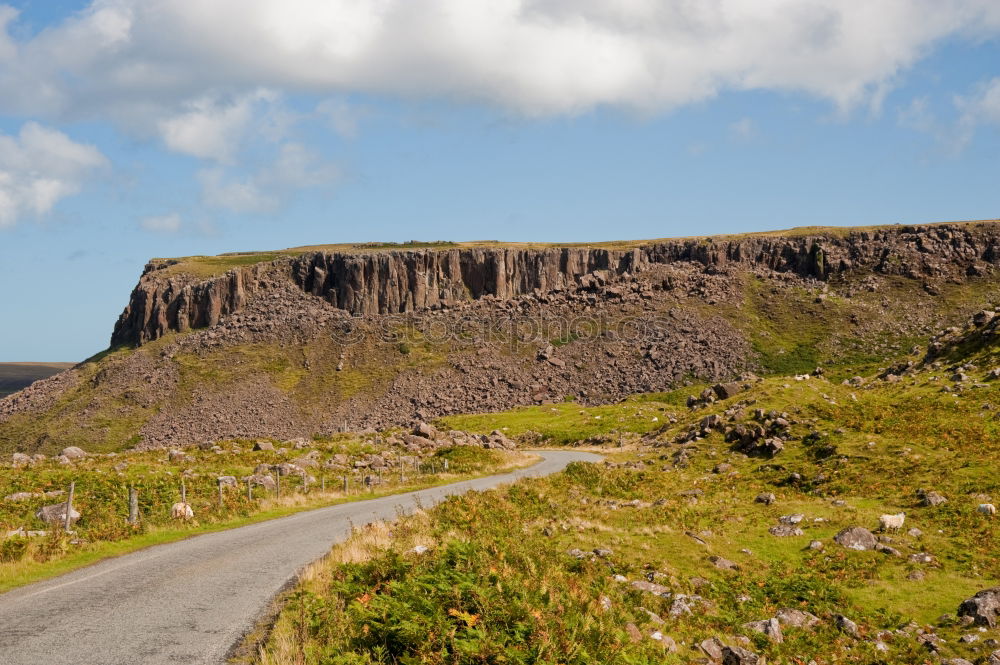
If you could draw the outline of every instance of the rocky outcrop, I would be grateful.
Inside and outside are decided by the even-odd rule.
[[[314,252],[234,269],[222,275],[203,280],[163,269],[176,262],[150,262],[115,328],[111,346],[140,345],[171,332],[214,326],[224,316],[240,310],[250,297],[279,283],[293,282],[300,289],[354,315],[398,313],[442,307],[490,296],[503,299],[536,292],[547,293],[581,285],[594,273],[605,270],[611,277],[641,270],[653,263],[696,262],[712,268],[757,267],[827,280],[855,271],[875,272],[928,280],[960,277],[981,273],[1000,262],[1000,227],[992,222],[972,225],[902,226],[839,235],[791,236],[752,235],[723,239],[702,238],[654,243],[629,249],[581,248],[453,248],[441,250],[367,252]]]

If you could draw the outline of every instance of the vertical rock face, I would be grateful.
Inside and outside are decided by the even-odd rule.
[[[995,222],[972,225],[902,226],[846,234],[784,237],[760,235],[718,240],[710,238],[660,242],[628,249],[580,248],[521,249],[504,247],[357,253],[315,252],[234,269],[220,276],[202,280],[160,272],[167,264],[149,264],[113,332],[112,345],[141,345],[170,332],[212,326],[224,316],[239,310],[248,298],[285,280],[351,314],[362,315],[405,312],[491,296],[504,299],[535,291],[549,292],[574,287],[582,276],[600,270],[616,274],[640,271],[649,263],[697,262],[706,266],[760,268],[826,280],[855,270],[927,279],[972,275],[1000,262],[1000,233]]]

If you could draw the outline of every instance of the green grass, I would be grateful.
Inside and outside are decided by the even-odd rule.
[[[127,478],[109,478],[106,468],[123,458],[90,459],[85,470],[34,469],[0,475],[0,492],[61,488],[72,478],[78,483],[74,505],[84,515],[74,528],[84,543],[73,547],[65,534],[55,529],[43,538],[4,540],[0,546],[0,592],[45,579],[106,559],[155,545],[281,517],[304,510],[397,494],[451,483],[533,463],[537,458],[469,447],[461,450],[439,449],[437,457],[449,460],[449,473],[422,474],[399,483],[392,472],[386,474],[386,487],[343,495],[338,476],[332,478],[326,493],[315,488],[308,494],[297,493],[295,478],[283,478],[284,497],[263,496],[252,503],[244,498],[244,489],[226,491],[226,506],[219,510],[213,493],[214,475],[240,475],[251,469],[228,465],[206,470],[202,463],[203,482],[188,478],[188,495],[198,520],[180,525],[166,517],[172,501],[179,500],[173,466],[157,461],[164,453],[134,454]],[[60,500],[40,498],[23,504],[5,504],[0,511],[0,526],[4,531],[21,526],[31,529],[45,526],[26,516],[35,506]],[[140,487],[142,521],[138,528],[125,525],[124,500],[129,485]],[[330,454],[340,453],[358,455],[376,449],[356,441],[334,436],[319,448]],[[253,460],[281,458],[271,453],[254,453]],[[257,498],[266,493],[257,487]]]
[[[786,628],[783,645],[750,633],[751,648],[776,663],[835,662],[904,665],[926,662],[928,652],[911,637],[894,637],[885,653],[841,635],[832,617],[843,612],[869,636],[913,622],[933,624],[978,590],[1000,584],[1000,523],[975,511],[983,493],[1000,499],[1000,385],[966,389],[958,395],[942,391],[944,373],[928,368],[895,384],[875,381],[863,389],[820,379],[767,378],[731,400],[691,413],[682,404],[686,391],[636,397],[614,406],[544,405],[502,413],[444,418],[440,425],[482,431],[505,427],[509,436],[537,432],[554,444],[573,444],[612,434],[609,461],[639,463],[640,468],[574,463],[562,474],[479,495],[464,496],[390,528],[361,531],[310,572],[291,597],[256,663],[395,663],[560,662],[687,663],[694,654],[691,645],[713,635],[731,643],[736,635],[748,635],[744,622],[772,617],[779,607],[794,607],[815,613],[823,623],[813,631]],[[742,420],[750,419],[755,408],[787,412],[793,423],[785,451],[772,461],[740,456],[716,432],[693,445],[689,466],[674,466],[672,439],[708,414],[722,412],[743,402]],[[831,540],[840,529],[858,525],[876,529],[880,514],[906,512],[905,531],[891,537],[904,556],[846,550]],[[681,618],[668,618],[670,602],[613,582],[615,573],[635,581],[649,575],[675,593],[699,593],[711,605]],[[983,660],[985,638],[1000,639],[1000,629],[980,634],[980,642],[964,644],[957,639],[970,629],[946,621],[934,629],[945,640],[941,656]],[[803,536],[779,539],[766,531],[783,515],[804,513]],[[679,654],[667,654],[652,640],[630,641],[625,624],[633,622],[644,636],[657,629],[678,642]],[[936,508],[922,507],[915,493],[920,487],[944,492],[950,503]],[[570,548],[613,550],[609,558],[579,561],[565,554]],[[971,358],[984,374],[996,346],[977,346]],[[709,555],[720,555],[741,565],[738,572],[717,570],[708,560]],[[928,551],[937,562],[929,566],[908,561],[907,554]],[[678,417],[675,425],[647,422],[648,415],[669,412]],[[765,490],[778,496],[776,505],[756,504],[754,497]],[[662,446],[649,446],[636,435],[655,432]],[[731,473],[712,473],[720,461],[733,465]],[[826,544],[822,552],[804,547],[813,538]],[[654,624],[642,608],[658,613],[667,623]],[[695,501],[680,493],[695,487],[703,492]],[[793,470],[804,478],[798,485],[784,482]],[[414,543],[431,547],[425,555],[412,554]],[[912,526],[924,532],[918,539],[904,533]],[[924,572],[923,580],[908,577],[915,569]]]

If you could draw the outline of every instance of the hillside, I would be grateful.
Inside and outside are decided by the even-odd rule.
[[[38,380],[50,377],[73,367],[75,363],[41,363],[19,362],[17,363],[0,363],[0,397],[19,391]]]
[[[0,448],[52,454],[68,444],[98,451],[194,444],[204,440],[265,437],[287,439],[352,429],[406,425],[416,420],[572,399],[585,404],[613,403],[634,393],[665,391],[696,381],[727,381],[749,372],[765,375],[807,372],[822,364],[838,379],[866,373],[896,361],[940,326],[958,322],[1000,296],[1000,225],[985,222],[867,229],[806,229],[741,236],[557,246],[444,243],[306,248],[269,253],[151,261],[114,329],[112,348],[78,367],[0,401]]]
[[[535,406],[502,413],[449,417],[438,423],[442,428],[501,429],[525,441],[564,445],[590,444],[607,457],[604,464],[573,464],[564,474],[478,495],[461,497],[401,523],[363,529],[303,575],[253,664],[301,663],[486,662],[783,664],[990,665],[1000,661],[1000,522],[983,504],[994,505],[1000,493],[1000,314],[986,309],[920,347],[888,371],[838,382],[818,372],[634,396],[618,404],[590,408],[572,404]],[[895,526],[880,530],[882,515],[902,515]]]

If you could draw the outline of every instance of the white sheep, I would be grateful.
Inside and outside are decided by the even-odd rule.
[[[902,528],[905,520],[905,513],[901,513],[895,514],[887,514],[881,515],[879,519],[881,531],[897,531]]]
[[[179,519],[186,520],[194,518],[194,512],[190,505],[184,502],[176,502],[171,509],[171,517],[174,519]]]
[[[981,513],[988,516],[992,516],[996,515],[997,509],[993,504],[987,503],[979,504],[977,510]]]

